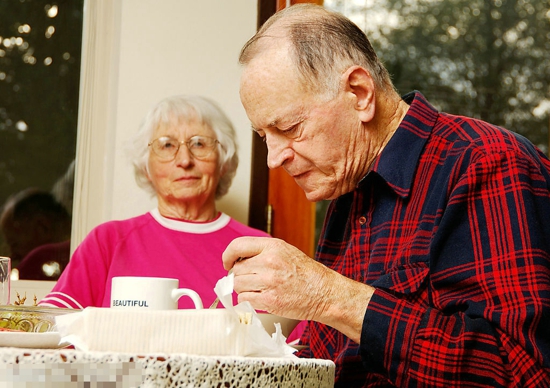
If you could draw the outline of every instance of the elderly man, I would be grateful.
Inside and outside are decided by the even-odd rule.
[[[336,386],[446,386],[550,386],[550,260],[550,161],[524,138],[506,130],[481,121],[439,112],[417,91],[400,98],[364,33],[346,18],[313,5],[295,5],[274,15],[242,49],[241,99],[254,130],[267,143],[269,168],[284,167],[312,201],[332,199],[314,261],[282,240],[244,237],[234,240],[222,255],[226,269],[234,268],[235,286],[240,301],[250,301],[255,308],[294,318],[311,320],[302,339],[311,349],[304,356],[333,359],[336,364]]]

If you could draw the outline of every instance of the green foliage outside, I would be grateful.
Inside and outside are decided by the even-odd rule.
[[[75,157],[78,109],[83,10],[83,0],[0,0],[0,207],[10,195],[30,186],[50,190],[58,178],[63,175]]]
[[[380,0],[362,1],[325,0],[325,6],[340,12],[353,19],[368,35],[373,45],[391,73],[397,89],[403,94],[415,89],[420,91],[439,109],[450,113],[475,117],[503,126],[527,137],[544,151],[548,153],[550,116],[550,6],[548,0]]]

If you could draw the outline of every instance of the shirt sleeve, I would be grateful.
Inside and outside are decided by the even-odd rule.
[[[103,294],[108,273],[110,256],[108,246],[110,245],[109,240],[110,233],[104,233],[102,226],[92,230],[74,252],[69,263],[51,292],[38,303],[42,306],[81,309],[90,306],[102,307]]]
[[[435,386],[456,387],[469,386],[550,387],[550,231],[550,199],[548,166],[510,151],[477,157],[473,163],[463,163],[453,172],[457,177],[448,189],[449,195],[438,228],[430,242],[430,251],[427,270],[414,272],[415,276],[426,276],[421,280],[427,296],[403,295],[389,290],[377,289],[369,304],[364,320],[360,348],[364,366],[371,372],[385,375],[398,386]],[[417,302],[425,298],[429,301],[428,305]]]

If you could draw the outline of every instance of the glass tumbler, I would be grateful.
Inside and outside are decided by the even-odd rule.
[[[6,257],[0,257],[0,305],[10,305],[10,284],[11,266],[11,262],[10,258]]]

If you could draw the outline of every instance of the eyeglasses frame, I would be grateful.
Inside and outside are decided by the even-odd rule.
[[[170,136],[162,136],[158,138],[154,139],[148,143],[148,147],[150,147],[155,155],[160,158],[164,161],[170,161],[174,160],[179,152],[181,145],[185,144],[189,153],[194,159],[201,160],[206,160],[212,153],[216,147],[217,144],[221,144],[218,140],[211,137],[198,135],[195,135],[185,140],[180,141]],[[176,141],[178,146],[172,158],[164,158],[156,152],[154,147],[152,147],[153,143],[163,138],[168,138]],[[190,148],[189,144],[192,139],[197,137],[201,137],[200,138],[212,140],[214,142],[210,148],[209,152],[206,156],[202,157],[197,157]]]

